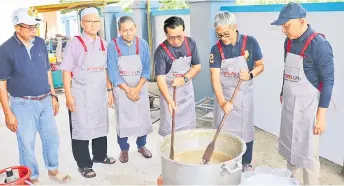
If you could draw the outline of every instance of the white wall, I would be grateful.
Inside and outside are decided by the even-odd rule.
[[[163,27],[164,25],[164,21],[168,18],[172,16],[172,15],[158,15],[156,16],[152,16],[152,26],[153,44],[153,50],[155,51],[159,44],[161,44],[166,38]],[[185,32],[186,36],[190,36],[190,15],[175,15],[173,16],[177,16],[181,17],[184,21],[185,25]]]
[[[236,13],[239,29],[242,33],[254,36],[258,41],[261,47],[264,56],[265,70],[261,76],[255,79],[255,116],[256,126],[279,137],[281,110],[281,106],[279,100],[279,96],[282,84],[283,64],[283,45],[285,37],[281,31],[281,27],[272,26],[269,24],[279,16],[277,12],[258,12],[244,13]],[[320,156],[321,156],[342,166],[344,154],[344,149],[341,144],[344,140],[344,134],[343,136],[344,127],[340,113],[343,114],[344,99],[340,96],[344,94],[344,87],[340,85],[344,80],[344,75],[341,71],[344,67],[344,51],[342,44],[344,41],[344,22],[339,19],[344,17],[344,12],[308,12],[308,21],[315,30],[324,34],[332,46],[335,60],[335,84],[332,97],[338,110],[336,112],[332,103],[331,104],[327,116],[327,127],[326,132],[320,137]],[[339,143],[339,147],[335,146]]]

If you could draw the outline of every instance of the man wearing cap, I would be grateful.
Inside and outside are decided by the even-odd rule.
[[[279,141],[279,152],[288,162],[288,168],[292,171],[293,177],[298,167],[303,169],[303,184],[309,185],[317,185],[319,180],[320,165],[318,152],[319,148],[319,135],[324,132],[326,125],[326,113],[331,99],[334,82],[334,69],[333,54],[331,46],[323,34],[318,33],[311,28],[306,19],[306,11],[299,3],[288,3],[281,11],[277,20],[272,23],[272,25],[278,25],[282,26],[282,31],[287,37],[284,44],[285,52],[285,66],[283,78],[283,85],[281,93],[282,113]]]
[[[121,151],[119,160],[123,163],[128,162],[128,154],[129,148],[128,137],[132,136],[137,138],[136,141],[138,152],[145,158],[151,158],[152,156],[151,152],[145,147],[146,143],[147,135],[153,131],[151,120],[147,81],[150,77],[150,58],[149,47],[146,41],[136,35],[136,25],[132,17],[126,16],[122,16],[118,22],[120,37],[113,39],[108,48],[108,71],[110,79],[115,88],[115,97],[117,120],[117,143],[119,144]]]
[[[42,143],[43,155],[45,166],[48,170],[48,176],[56,181],[65,183],[69,181],[71,177],[58,171],[59,161],[58,163],[59,140],[59,136],[54,116],[57,115],[59,108],[58,99],[55,93],[52,80],[52,75],[48,58],[48,54],[45,42],[42,38],[36,36],[36,32],[38,28],[39,24],[31,10],[25,8],[21,8],[14,11],[12,18],[15,30],[14,35],[0,46],[0,99],[4,112],[7,126],[11,131],[16,133],[18,144],[20,165],[29,167],[32,172],[30,178],[32,183],[38,184],[39,170],[36,160],[34,147],[37,132],[39,133]]]
[[[63,72],[63,78],[66,100],[66,105],[68,109],[72,143],[72,149],[74,158],[77,163],[79,172],[86,178],[91,178],[97,176],[92,168],[94,163],[113,164],[116,160],[107,156],[107,137],[109,126],[108,107],[112,107],[113,101],[112,86],[108,78],[107,71],[107,63],[106,44],[104,40],[97,36],[97,33],[100,29],[100,17],[97,8],[87,8],[81,11],[81,26],[83,29],[83,33],[69,41],[65,48],[60,68]],[[89,141],[92,140],[92,151],[93,157],[91,161],[89,150]]]
[[[226,119],[223,129],[229,131],[245,140],[247,148],[242,159],[243,171],[247,171],[252,169],[251,163],[252,159],[254,135],[254,114],[253,101],[254,89],[253,84],[254,78],[258,76],[264,70],[263,57],[258,41],[254,37],[240,34],[237,28],[236,18],[234,14],[229,12],[220,12],[216,14],[214,21],[214,26],[216,31],[216,35],[219,40],[211,49],[210,60],[210,67],[212,83],[217,100],[214,105],[214,122],[217,127],[220,125],[223,115],[227,113],[231,112]],[[229,101],[240,79],[242,82],[233,104]]]

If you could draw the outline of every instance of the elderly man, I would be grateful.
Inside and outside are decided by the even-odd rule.
[[[59,139],[58,132],[54,116],[57,115],[59,108],[58,100],[53,87],[52,77],[47,49],[44,40],[36,35],[39,23],[35,18],[32,10],[21,8],[14,11],[12,19],[15,29],[15,34],[0,46],[0,98],[5,116],[7,128],[16,133],[18,144],[20,165],[26,166],[30,168],[32,172],[30,178],[33,184],[38,184],[39,171],[35,156],[34,146],[37,132],[39,133],[42,143],[44,161],[50,177],[59,182],[65,182],[70,181],[71,177],[58,171],[59,162],[58,161]],[[10,100],[9,102],[8,93],[10,94]]]
[[[87,8],[81,11],[81,25],[83,32],[81,36],[77,36],[67,43],[64,53],[63,60],[59,68],[63,70],[63,78],[66,100],[67,109],[68,108],[72,142],[72,147],[74,158],[77,163],[79,172],[86,178],[91,178],[97,176],[92,168],[94,163],[112,164],[116,161],[111,157],[107,157],[107,136],[109,128],[108,108],[113,104],[112,86],[108,78],[106,69],[107,65],[106,46],[105,41],[96,35],[100,28],[100,17],[96,8]],[[93,160],[91,160],[88,146],[91,139],[92,141],[92,148]]]
[[[253,79],[257,76],[264,70],[263,57],[258,41],[252,36],[240,34],[237,28],[236,18],[233,13],[225,12],[220,12],[215,15],[214,26],[216,30],[216,37],[220,39],[211,49],[210,60],[210,67],[212,83],[217,100],[214,105],[214,122],[217,127],[220,125],[223,115],[231,112],[226,119],[223,128],[242,138],[246,143],[247,149],[242,158],[243,171],[251,170],[252,166],[251,165],[253,149],[254,131],[254,117],[253,98],[254,94],[253,85]],[[229,102],[239,80],[243,81],[233,103]]]
[[[160,125],[158,133],[162,136],[165,136],[171,133],[172,121],[171,117],[172,109],[176,110],[176,123],[175,130],[178,131],[186,129],[192,129],[196,128],[196,120],[195,107],[194,92],[192,80],[201,70],[201,66],[196,44],[190,37],[185,36],[184,32],[185,28],[184,20],[180,17],[172,16],[165,20],[164,25],[164,29],[167,39],[162,43],[159,46],[156,50],[154,55],[155,67],[155,71],[157,78],[157,82],[160,92]],[[176,87],[176,103],[173,99],[173,87]]]
[[[326,113],[331,99],[334,82],[334,69],[333,54],[331,46],[324,35],[318,33],[311,28],[306,19],[306,11],[299,3],[288,3],[281,11],[277,20],[270,24],[275,25],[281,25],[283,33],[287,36],[284,44],[285,52],[285,64],[283,86],[281,94],[282,110],[282,114],[279,141],[279,152],[288,162],[288,168],[291,169],[293,177],[298,167],[303,169],[303,184],[318,185],[320,166],[318,151],[319,134],[324,132],[326,124]]]
[[[110,79],[115,88],[115,99],[117,114],[117,141],[121,149],[120,157],[119,159],[123,164],[129,161],[128,153],[130,145],[128,143],[128,137],[132,136],[137,137],[136,143],[137,145],[138,151],[144,158],[151,158],[152,156],[151,152],[145,147],[147,135],[153,131],[151,120],[147,81],[150,76],[150,57],[149,48],[147,42],[136,35],[136,26],[134,20],[128,16],[122,16],[118,22],[118,26],[120,37],[114,38],[108,47],[108,71]]]

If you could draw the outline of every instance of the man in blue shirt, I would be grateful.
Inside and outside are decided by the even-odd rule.
[[[47,50],[44,40],[36,35],[39,23],[35,18],[32,10],[20,8],[13,12],[12,21],[16,30],[13,36],[0,46],[0,99],[4,112],[7,126],[11,131],[16,133],[18,144],[20,165],[26,166],[30,168],[32,172],[30,178],[33,184],[37,184],[39,175],[39,171],[35,156],[34,146],[35,146],[36,133],[38,132],[42,141],[43,155],[49,177],[57,181],[66,183],[71,177],[58,171],[58,162],[59,136],[54,116],[57,115],[59,108],[58,100],[53,87],[52,76]]]
[[[225,12],[220,12],[215,16],[214,25],[216,31],[216,35],[219,40],[211,49],[210,60],[211,80],[217,100],[214,105],[214,122],[217,127],[220,125],[223,115],[231,112],[226,119],[223,128],[242,138],[246,143],[247,149],[243,156],[242,162],[243,166],[243,171],[247,171],[252,169],[251,162],[252,160],[254,133],[253,82],[253,78],[259,75],[264,70],[263,57],[258,41],[252,36],[242,35],[237,29],[236,17],[233,13]],[[237,94],[233,102],[229,101],[240,79],[243,81]]]
[[[114,87],[115,102],[117,118],[117,141],[121,149],[121,152],[119,160],[123,163],[129,162],[128,152],[129,150],[128,137],[133,136],[137,137],[136,143],[139,152],[146,158],[151,158],[152,156],[151,152],[145,147],[147,135],[153,131],[151,120],[147,81],[150,77],[150,56],[148,44],[145,40],[136,36],[136,26],[132,17],[124,16],[118,20],[118,25],[120,37],[114,38],[108,47],[108,70],[109,78]]]
[[[282,114],[279,141],[279,152],[288,162],[288,168],[291,169],[293,177],[298,168],[303,168],[303,184],[317,185],[319,180],[320,162],[319,163],[318,147],[319,135],[324,132],[326,124],[326,113],[331,99],[334,82],[334,67],[332,47],[326,39],[324,35],[315,32],[307,22],[306,17],[306,11],[299,3],[288,3],[281,11],[277,20],[272,23],[272,25],[278,25],[282,26],[282,31],[287,37],[284,44],[285,52],[285,66],[283,80],[283,86],[281,94],[282,110]]]

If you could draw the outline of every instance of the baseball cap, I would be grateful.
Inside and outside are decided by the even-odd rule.
[[[39,23],[39,19],[36,19],[35,15],[33,11],[27,8],[19,8],[14,11],[12,15],[12,23],[15,25],[21,24],[22,23],[28,25],[37,25]]]
[[[99,13],[97,9],[93,7],[89,7],[91,8],[86,8],[81,11],[81,19],[85,16],[89,14],[95,14],[99,16]]]
[[[307,13],[305,9],[298,3],[290,2],[292,3],[289,3],[285,6],[284,6],[280,12],[278,19],[271,23],[271,25],[282,25],[286,23],[287,22],[292,19],[305,18]]]

